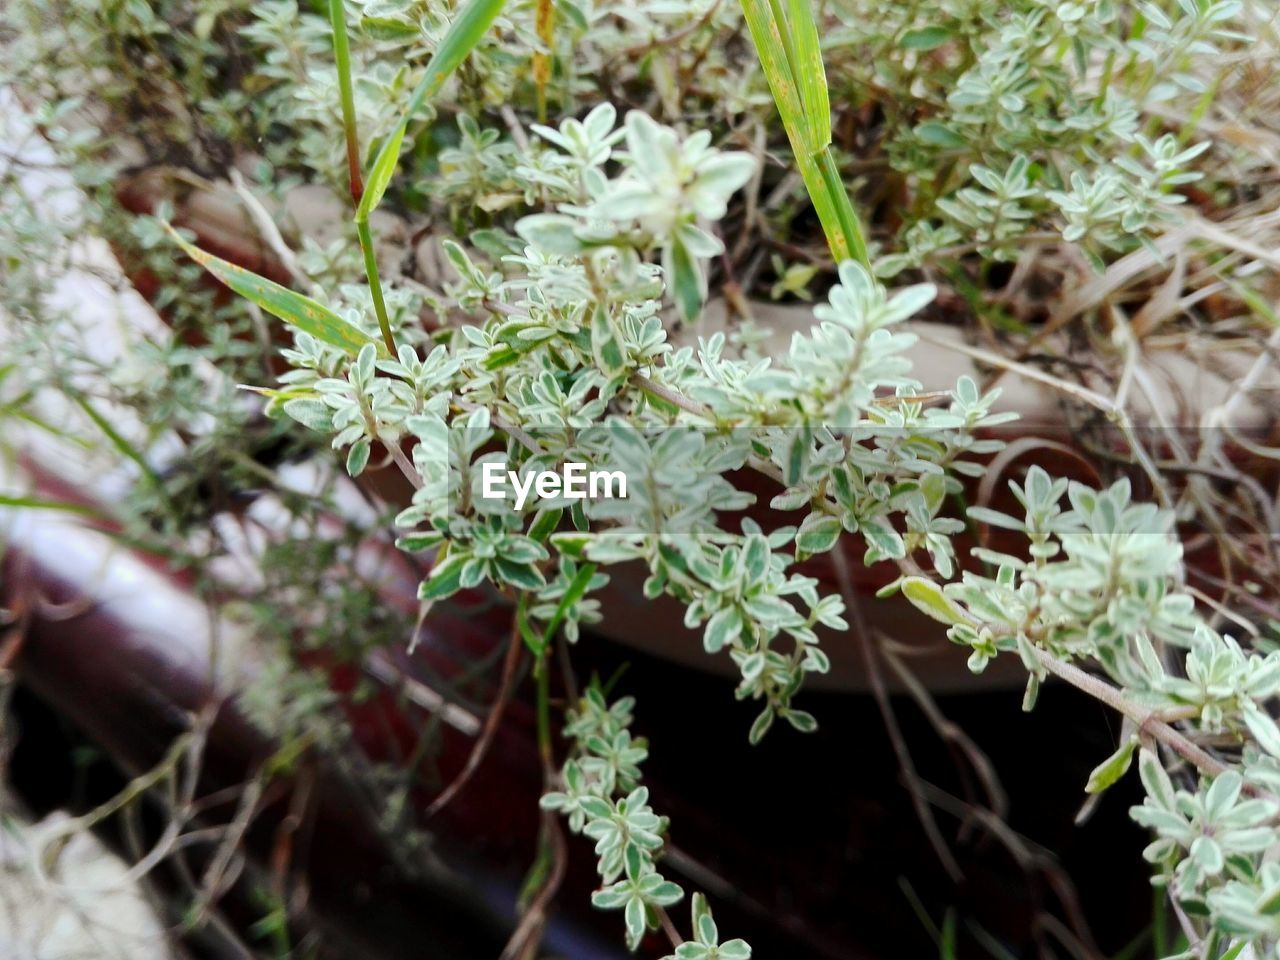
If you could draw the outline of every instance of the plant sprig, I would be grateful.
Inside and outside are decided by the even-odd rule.
[[[836,165],[831,146],[831,119],[827,81],[818,32],[809,0],[742,0],[742,8],[759,58],[807,190],[821,222],[836,263],[851,259],[870,270],[871,265],[864,230]]]

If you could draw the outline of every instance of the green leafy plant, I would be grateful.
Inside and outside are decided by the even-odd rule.
[[[912,338],[893,329],[933,299],[927,284],[889,294],[867,273],[865,242],[830,149],[829,109],[815,25],[806,5],[766,8],[747,3],[747,17],[800,169],[840,260],[840,283],[814,312],[819,324],[771,367],[730,358],[719,334],[693,348],[672,349],[654,311],[663,280],[683,318],[694,318],[707,292],[698,261],[724,249],[700,224],[723,217],[729,196],[752,175],[749,157],[712,151],[706,132],[685,139],[637,111],[626,116],[621,172],[606,173],[618,137],[610,108],[536,132],[556,154],[517,174],[551,209],[516,222],[524,246],[505,258],[524,278],[488,277],[456,246],[449,253],[488,320],[460,328],[435,348],[431,389],[423,388],[415,350],[382,364],[370,344],[347,362],[317,358],[306,366],[348,367],[345,378],[297,381],[276,400],[285,412],[349,447],[348,469],[360,473],[373,443],[387,443],[418,492],[399,518],[405,549],[437,551],[420,595],[430,602],[481,583],[560,602],[520,608],[527,624],[544,617],[548,636],[584,602],[597,565],[639,560],[650,567],[645,592],[676,596],[712,654],[728,651],[741,673],[738,696],[764,701],[750,738],[759,740],[778,716],[807,731],[817,722],[793,703],[806,673],[828,669],[814,626],[846,629],[841,597],[819,595],[816,581],[788,570],[795,560],[834,549],[843,531],[864,537],[867,563],[895,562],[908,574],[897,586],[971,651],[974,670],[1002,651],[1018,652],[1029,670],[1028,707],[1046,671],[1074,677],[1071,659],[1094,659],[1120,687],[1083,683],[1145,725],[1162,710],[1269,744],[1280,740],[1258,700],[1274,693],[1270,661],[1242,660],[1237,671],[1194,691],[1168,677],[1154,644],[1173,644],[1218,662],[1231,643],[1196,620],[1189,597],[1170,589],[1180,557],[1167,512],[1132,503],[1124,483],[1098,492],[1033,470],[1014,492],[1027,510],[1025,521],[974,508],[970,518],[1027,534],[1032,560],[975,550],[998,574],[963,573],[960,582],[941,591],[915,564],[922,551],[944,579],[956,570],[951,538],[964,524],[940,513],[959,475],[983,469],[966,458],[998,448],[973,433],[1002,421],[971,381],[961,381],[941,411],[912,400],[918,388],[900,354]],[[629,708],[610,709],[596,691],[568,723],[577,745],[544,803],[596,842],[602,886],[593,903],[622,911],[630,948],[683,893],[656,870],[666,822],[651,811],[636,767],[647,751],[628,734]],[[1203,801],[1162,799],[1134,814],[1164,832],[1151,858],[1177,870],[1179,900],[1226,901],[1237,915],[1270,838],[1265,800],[1233,806],[1244,781],[1165,725],[1159,738],[1216,780]],[[976,186],[940,203],[940,209],[979,233],[994,257],[1034,213],[1023,205],[1036,194],[1012,118],[1021,114],[1031,90],[1027,66],[1012,55],[1047,42],[1032,18],[1015,24],[959,78],[949,102],[962,126],[988,108],[1014,158],[1003,172],[975,164]],[[1072,173],[1072,191],[1042,194],[1068,216],[1067,240],[1116,245],[1107,223],[1136,231],[1199,148],[1181,151],[1168,139],[1143,144],[1155,170],[1123,157],[1109,180]],[[648,481],[627,500],[573,507],[574,532],[557,532],[563,502],[545,499],[531,514],[486,504],[478,486],[486,445],[501,437],[506,460],[528,469],[572,461],[617,468]],[[495,11],[475,0],[450,28],[402,118],[385,140],[357,214],[372,288],[378,281],[363,226],[388,186],[409,120],[428,92],[476,44]],[[724,474],[746,467],[761,470],[785,486],[771,504],[776,511],[801,511],[798,524],[766,533],[747,520],[738,535],[723,530],[716,515],[748,504]],[[695,915],[698,938],[678,955],[747,955],[739,941],[723,949]],[[1097,792],[1122,773],[1135,745],[1128,740],[1088,785]],[[1241,870],[1230,885],[1205,898],[1230,856]],[[240,284],[262,306],[279,305],[279,294]],[[1149,791],[1159,763],[1145,746],[1141,754]],[[349,151],[356,151],[348,83],[344,85]],[[947,39],[946,32],[913,36],[916,48]],[[309,311],[296,304],[295,326],[308,334]],[[560,586],[547,587],[546,565],[560,569]],[[1245,925],[1224,917],[1218,927],[1239,934]],[[896,405],[877,402],[885,387],[897,391]],[[1212,668],[1188,660],[1188,680]],[[378,310],[389,352],[394,341]]]

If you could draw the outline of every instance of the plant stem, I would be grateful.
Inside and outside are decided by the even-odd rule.
[[[547,918],[548,906],[563,882],[567,863],[567,851],[564,834],[554,811],[543,810],[541,820],[538,860],[532,870],[537,871],[544,857],[549,863],[546,873],[530,898],[517,927],[499,960],[531,960],[536,956]],[[551,736],[549,672],[550,645],[535,659],[534,668],[537,694],[536,713],[538,750],[543,770],[544,790],[553,790],[558,782]],[[523,605],[528,600],[525,593],[518,602]],[[523,646],[518,634],[513,642]]]
[[[932,809],[926,800],[911,752],[894,710],[880,664],[878,652],[874,646],[876,640],[863,616],[847,557],[842,551],[842,545],[838,540],[831,557],[836,579],[851,619],[855,641],[859,647],[882,722],[899,765],[904,787],[908,794],[918,821],[944,869],[954,882],[960,883],[965,875],[942,834]]]
[[[714,419],[714,415],[703,405],[664,385],[659,383],[644,375],[636,373],[632,375],[631,382],[645,392],[667,403],[693,415]]]
[[[363,194],[363,185],[360,164],[350,60],[350,53],[343,0],[330,0],[329,9],[333,33],[333,44],[337,68],[345,137],[350,189],[353,201],[358,208]]]
[[[383,339],[391,358],[397,357],[397,348],[392,334],[380,280],[371,231],[367,219],[357,219],[356,225],[375,312]]]
[[[534,54],[533,69],[537,95],[537,114],[539,122],[545,124],[547,120],[547,89],[551,73],[551,54],[539,51]],[[555,36],[554,25],[554,6],[552,0],[536,0],[535,26],[539,39],[549,50],[553,48]]]
[[[554,771],[554,762],[550,720],[549,651],[545,649],[536,662],[534,669],[536,682],[537,706],[536,728],[539,753],[546,771]]]
[[[1072,664],[1060,659],[1041,647],[1033,646],[1036,657],[1047,671],[1119,712],[1135,723],[1140,734],[1149,736],[1170,748],[1207,775],[1216,776],[1226,771],[1227,765],[1215,758],[1160,718],[1160,713],[1144,707],[1127,698],[1121,690]]]
[[[422,476],[400,446],[399,441],[380,438],[387,449],[393,461],[407,480],[414,486],[415,490],[420,489],[424,486],[425,482]]]
[[[486,719],[480,735],[476,741],[463,769],[453,781],[433,801],[424,812],[424,819],[429,819],[445,808],[469,782],[489,752],[516,687],[516,680],[524,645],[517,621],[513,615],[507,653],[504,659],[502,677],[498,693]]]
[[[780,0],[740,0],[752,40],[789,140],[793,156],[837,264],[850,258],[871,269],[862,224],[854,209],[831,152],[831,125],[827,82],[815,41],[803,44],[801,40],[817,33],[811,12],[803,5],[792,9],[796,19],[790,19]],[[802,57],[801,46],[809,52]]]
[[[838,219],[841,230],[848,246],[851,257],[870,272],[871,264],[867,246],[861,224],[849,198],[847,190],[836,166],[830,144],[816,158],[817,167]]]
[[[359,212],[364,190],[360,164],[358,132],[354,101],[350,53],[343,0],[330,0],[329,9],[333,35],[333,44],[337,69],[348,167],[350,193],[355,207]],[[391,330],[377,266],[371,231],[366,218],[358,214],[356,220],[357,231],[375,312],[384,343],[390,356],[394,358],[398,352]]]

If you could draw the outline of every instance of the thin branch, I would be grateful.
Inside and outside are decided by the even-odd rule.
[[[424,486],[425,482],[420,473],[409,459],[400,446],[398,441],[382,441],[392,459],[401,472],[417,490]]]
[[[486,719],[479,738],[476,742],[463,769],[449,785],[429,806],[424,813],[424,818],[429,819],[445,808],[468,783],[488,753],[515,688],[521,654],[524,646],[516,617],[513,615],[507,654],[504,660],[502,678],[497,698]]]
[[[963,872],[942,835],[932,810],[925,797],[911,754],[892,707],[877,656],[870,630],[862,615],[847,559],[837,543],[836,548],[830,553],[840,589],[853,621],[853,632],[861,650],[871,684],[872,691],[901,770],[913,807],[927,837],[951,879],[957,883],[963,880]]]
[[[1120,689],[1039,647],[1033,647],[1036,657],[1046,670],[1107,705],[1131,720],[1137,727],[1140,734],[1164,744],[1208,776],[1217,776],[1230,769],[1227,765],[1208,753],[1164,720],[1161,712],[1152,710],[1133,702]],[[1246,790],[1258,793],[1247,785]]]
[[[318,299],[323,297],[323,289],[301,267],[294,252],[285,241],[275,221],[260,200],[252,193],[239,169],[231,168],[230,181],[262,238],[296,283],[304,287],[310,295]]]
[[[715,419],[713,413],[704,405],[692,399],[665,385],[659,383],[647,376],[637,373],[632,375],[631,382],[645,392],[692,415],[711,420]]]
[[[537,888],[501,956],[501,960],[535,960],[546,923],[549,905],[562,884],[567,868],[567,846],[559,818],[554,811],[544,809],[542,813],[539,854],[535,869],[549,857],[550,869]],[[551,734],[550,707],[550,665],[548,651],[544,650],[540,659],[535,662],[535,672],[537,699],[537,744],[543,770],[544,790],[553,790],[558,779]],[[516,629],[516,641],[520,642],[520,632]]]

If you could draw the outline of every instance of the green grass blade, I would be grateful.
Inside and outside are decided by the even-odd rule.
[[[795,149],[796,140],[793,134],[800,134],[800,143],[804,141],[804,114],[799,95],[786,53],[786,46],[782,32],[785,27],[774,15],[767,0],[742,0],[741,4],[759,59],[785,127]]]
[[[383,196],[396,168],[406,130],[411,119],[429,99],[435,96],[448,78],[461,64],[484,35],[503,8],[506,0],[468,0],[444,36],[413,93],[404,115],[382,146],[372,168],[357,214],[357,219],[367,219]]]
[[[374,339],[319,302],[200,249],[183,238],[167,223],[165,228],[187,254],[227,287],[294,327],[353,355]]]
[[[0,507],[51,510],[87,515],[95,515],[99,512],[92,507],[68,501],[53,500],[29,496],[20,496],[0,495]]]
[[[34,427],[52,436],[79,446],[83,449],[91,449],[93,444],[86,439],[69,434],[61,428],[32,413],[27,407],[32,398],[32,391],[27,391],[13,400],[0,406],[0,423],[6,418],[12,418]]]
[[[386,348],[390,356],[395,357],[397,353],[397,348],[390,325],[378,268],[375,249],[371,229],[367,221],[359,220],[356,224],[358,239],[364,261],[366,277],[368,282],[375,313]]]
[[[827,195],[820,172],[811,157],[809,146],[810,139],[801,98],[787,57],[783,31],[787,26],[775,16],[768,0],[741,0],[742,9],[761,65],[781,118],[800,172],[837,261],[847,259],[850,255],[837,214]]]
[[[350,58],[350,52],[345,20],[344,0],[330,0],[330,16],[333,33],[333,44],[338,75],[341,107],[343,116],[350,187],[353,196],[358,204],[363,191],[361,167],[355,118],[354,97]]]
[[[161,479],[148,462],[142,452],[126,439],[101,412],[96,409],[87,397],[78,393],[68,394],[102,432],[117,451],[138,466],[143,476],[152,487],[158,490],[162,487]]]
[[[775,51],[775,57],[785,65],[787,75],[798,98],[799,92],[798,65],[799,60],[796,49],[794,36],[783,3],[791,0],[767,0],[768,15],[773,24],[780,44]],[[808,127],[807,118],[803,110],[803,99],[799,98],[800,108],[798,120],[805,133],[805,142],[808,143]]]
[[[346,26],[344,0],[330,0],[330,16],[333,35],[333,44],[338,77],[349,175],[350,192],[358,212],[363,203],[364,194],[349,45]],[[367,220],[356,216],[357,230],[375,313],[386,348],[391,356],[396,356],[397,350],[391,328],[380,281],[372,239]],[[389,175],[380,182],[384,192]],[[398,157],[399,143],[391,159]],[[375,206],[381,198],[381,191],[373,202]]]
[[[563,595],[551,619],[547,624],[542,640],[542,650],[546,649],[554,639],[555,633],[563,622],[571,608],[584,596],[597,569],[595,564],[587,563],[580,568]]]
[[[829,201],[850,256],[870,271],[870,259],[860,219],[853,207],[843,180],[839,175],[831,149],[828,144],[816,157],[817,167],[824,186],[824,192]]]
[[[851,258],[870,268],[863,229],[835,165],[829,148],[831,129],[829,97],[822,63],[817,27],[806,0],[786,0],[790,16],[783,9],[782,0],[740,0],[757,53],[788,137],[796,163],[837,263]]]
[[[810,4],[811,0],[787,0],[787,15],[793,42],[793,73],[798,89],[807,128],[807,141],[810,151],[815,154],[827,147],[831,140],[831,121],[828,89],[817,27]]]
[[[407,117],[401,120],[382,146],[369,172],[369,177],[355,215],[357,223],[366,223],[371,213],[380,203],[396,170],[408,122]]]
[[[545,124],[547,120],[547,87],[551,77],[552,58],[550,52],[535,51],[533,59],[533,72],[537,95],[537,113],[539,122]],[[553,0],[536,0],[535,13],[535,29],[540,42],[550,51],[555,50],[555,12]]]

